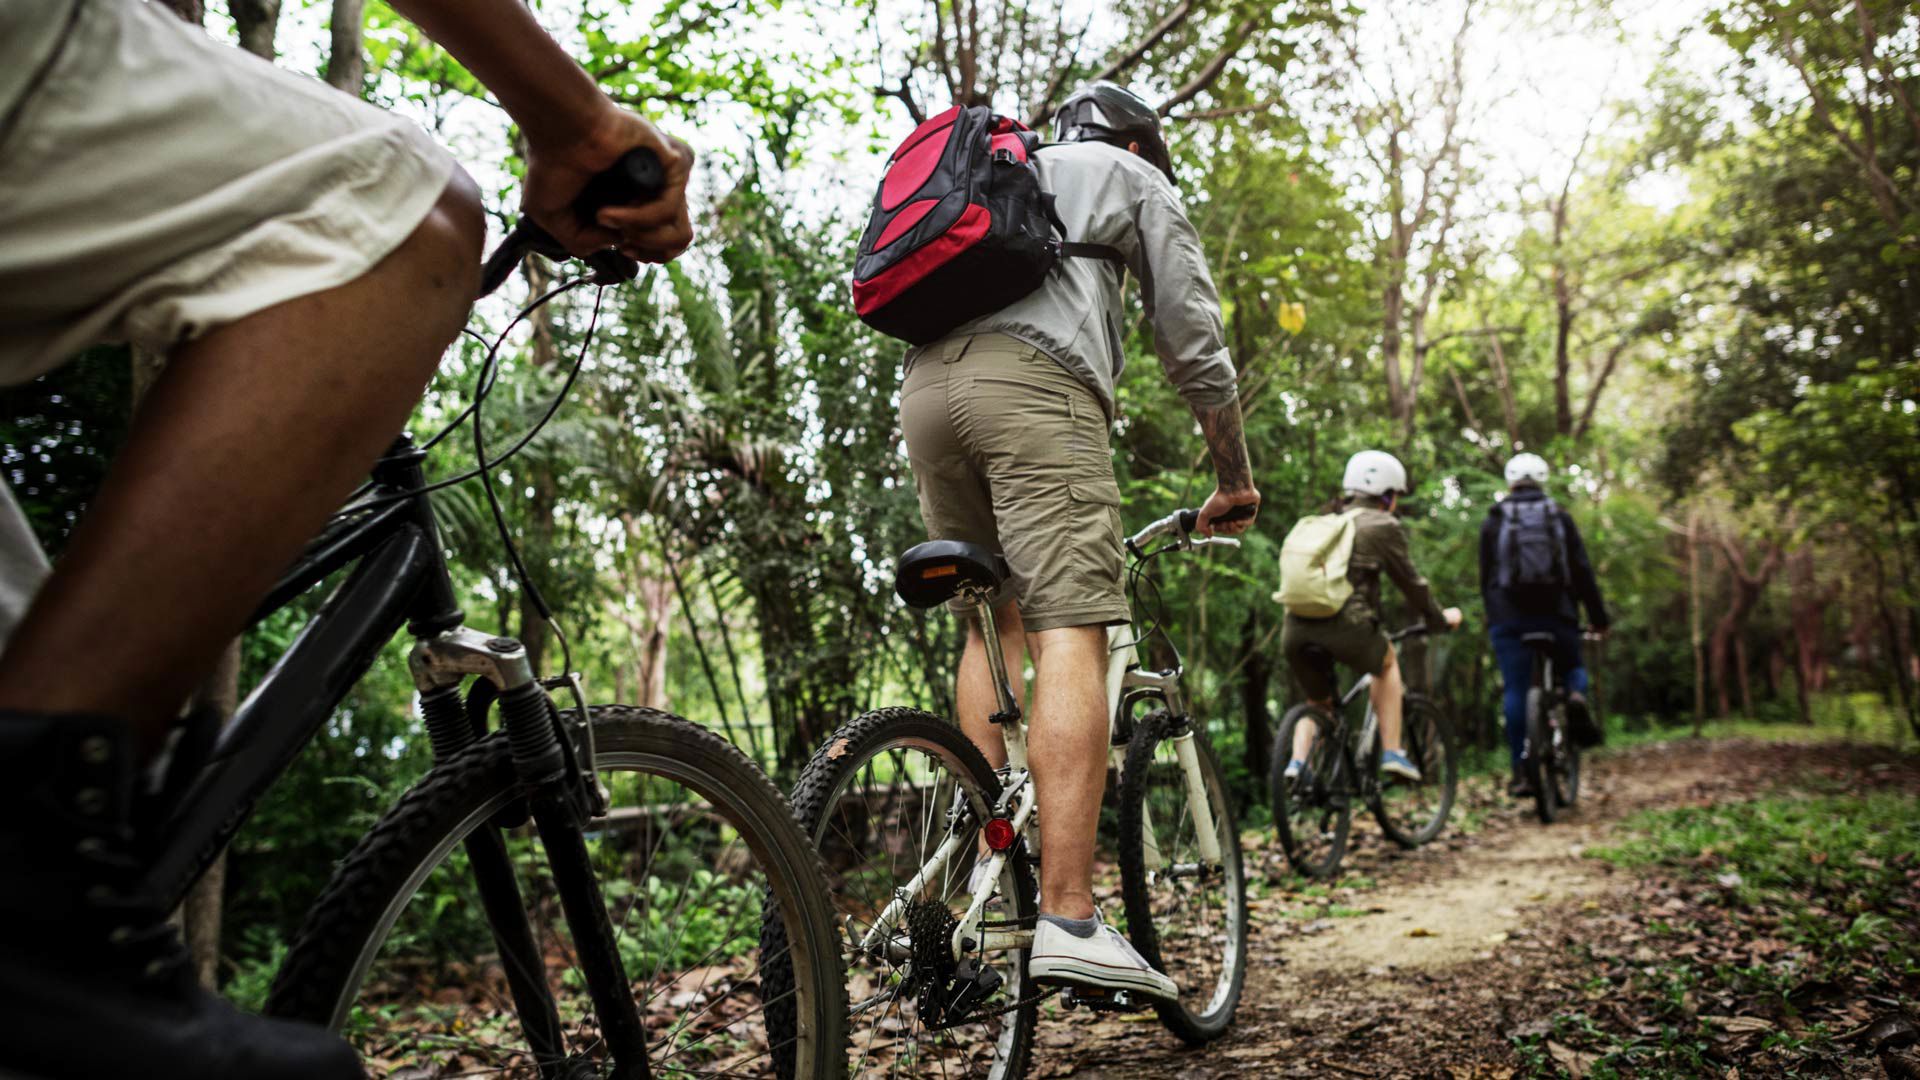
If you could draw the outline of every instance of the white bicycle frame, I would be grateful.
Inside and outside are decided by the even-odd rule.
[[[1016,836],[1038,851],[1032,829],[1036,798],[1029,768],[1025,722],[1018,703],[1013,697],[987,589],[966,585],[958,596],[977,612],[1000,711],[993,717],[1003,736],[1007,758],[1000,801],[990,812],[1011,822]],[[1180,667],[1160,672],[1143,670],[1137,662],[1133,627],[1125,624],[1108,629],[1109,655],[1106,688],[1111,763],[1117,774],[1124,764],[1126,744],[1113,745],[1125,709],[1141,698],[1158,698],[1171,716],[1185,716]],[[952,946],[955,956],[1029,948],[1033,937],[1032,929],[982,928],[985,910],[1001,880],[1012,846],[989,855],[987,872],[970,895],[967,909],[953,932]],[[966,832],[952,829],[912,879],[899,889],[861,942],[861,951],[877,951],[899,921],[907,904],[930,884],[945,879],[946,870],[973,841]],[[1188,809],[1195,827],[1202,861],[1217,866],[1222,859],[1215,815],[1205,784],[1192,729],[1171,739],[1186,782]],[[1238,547],[1238,541],[1228,538],[1196,538],[1177,526],[1177,513],[1148,527],[1128,542],[1136,548],[1161,536],[1177,532],[1182,548],[1216,545]],[[1165,867],[1148,807],[1143,807],[1143,848],[1145,865],[1151,871]]]

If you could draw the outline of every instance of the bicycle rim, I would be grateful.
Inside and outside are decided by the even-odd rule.
[[[1409,693],[1405,700],[1402,729],[1403,750],[1422,774],[1418,782],[1382,773],[1373,812],[1384,833],[1401,847],[1414,848],[1431,841],[1444,827],[1455,799],[1459,771],[1451,728],[1443,714],[1430,700]]]
[[[1221,1035],[1232,1022],[1245,979],[1247,919],[1245,888],[1236,821],[1218,762],[1203,738],[1193,740],[1221,858],[1210,864],[1202,854],[1189,796],[1189,785],[1163,712],[1137,725],[1126,758],[1119,796],[1120,862],[1129,936],[1144,958],[1175,981],[1182,994],[1177,1004],[1156,1006],[1162,1021],[1184,1040],[1198,1045]]]
[[[1296,872],[1309,877],[1326,878],[1334,876],[1345,851],[1351,820],[1352,801],[1344,753],[1338,739],[1330,738],[1330,723],[1324,713],[1305,705],[1293,708],[1283,720],[1275,741],[1269,784],[1276,829],[1289,862]],[[1304,718],[1314,720],[1314,734],[1301,775],[1293,781],[1284,777],[1298,726]]]
[[[281,971],[268,1011],[325,1023],[357,1047],[370,1076],[598,1077],[610,1069],[581,977],[576,942],[558,906],[546,860],[530,825],[499,826],[524,799],[503,739],[496,735],[435,769],[366,837],[336,874]],[[625,970],[646,1027],[651,1073],[661,1076],[741,1075],[835,1076],[844,1043],[844,984],[818,862],[775,788],[737,751],[701,728],[648,709],[596,708],[598,773],[613,795],[614,812],[589,824],[587,843]],[[517,973],[544,986],[558,1012],[564,1061],[535,1061],[509,985],[512,977],[486,923],[469,861],[489,831],[503,840],[539,958],[540,971]],[[767,1014],[763,919],[781,924],[793,945],[779,959],[789,973],[780,1001],[801,1022],[776,1031]]]
[[[821,850],[847,956],[851,1076],[976,1077],[1005,1080],[1025,1074],[1038,1008],[1015,1006],[1039,993],[1026,977],[1027,949],[952,955],[951,930],[967,909],[977,833],[999,793],[1001,782],[963,733],[943,719],[910,709],[886,709],[858,718],[830,736],[808,766],[794,792],[795,810]],[[1037,892],[1023,847],[1017,843],[1000,876],[997,899],[985,910],[988,924],[1031,926],[1037,917]],[[929,992],[953,992],[963,959],[994,972],[999,986],[958,1015],[941,1012]],[[949,836],[948,813],[963,804],[969,813],[955,857],[906,897],[915,907],[889,916],[889,909]]]

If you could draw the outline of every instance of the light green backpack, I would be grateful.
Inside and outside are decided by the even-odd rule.
[[[1309,516],[1300,520],[1285,537],[1280,558],[1281,583],[1273,598],[1294,615],[1309,618],[1328,618],[1339,612],[1354,591],[1347,574],[1356,532],[1356,518],[1364,508],[1355,508],[1339,514]]]

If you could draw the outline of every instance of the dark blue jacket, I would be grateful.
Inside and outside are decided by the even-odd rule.
[[[1552,616],[1574,623],[1580,622],[1577,604],[1585,607],[1590,625],[1604,629],[1610,622],[1593,569],[1576,525],[1563,508],[1557,508],[1566,540],[1571,586],[1551,594],[1522,596],[1498,586],[1497,552],[1503,502],[1490,508],[1480,530],[1479,558],[1481,590],[1488,626],[1528,617]],[[1538,487],[1522,486],[1512,491],[1504,502],[1538,501],[1547,497]]]

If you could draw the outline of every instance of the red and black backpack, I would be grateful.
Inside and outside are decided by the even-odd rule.
[[[1121,253],[1110,246],[1067,242],[1050,194],[1042,190],[1032,157],[1040,148],[1039,137],[1019,121],[993,114],[987,107],[953,107],[919,125],[891,155],[857,252],[852,284],[856,310],[862,320],[879,331],[914,344],[932,343],[967,321],[1000,309],[1038,289],[1061,257],[1091,257],[1123,262]]]

